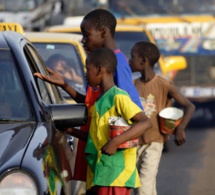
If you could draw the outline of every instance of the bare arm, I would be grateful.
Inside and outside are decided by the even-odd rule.
[[[85,96],[82,94],[73,89],[64,79],[61,75],[56,72],[55,72],[49,68],[47,68],[47,70],[50,74],[50,77],[49,75],[45,75],[37,72],[38,73],[34,73],[34,76],[36,76],[43,80],[48,82],[52,84],[54,84],[60,87],[65,91],[78,103],[84,103],[85,99]]]
[[[116,152],[118,145],[125,142],[139,137],[146,131],[153,126],[149,118],[142,112],[141,112],[137,114],[130,120],[134,121],[134,125],[128,130],[126,131],[122,134],[113,138],[106,144],[101,149],[103,153],[110,155],[112,155]]]
[[[81,83],[79,84],[83,84],[83,80],[82,77],[77,74],[74,69],[71,69],[71,72],[72,76],[76,82]]]
[[[78,129],[74,128],[68,128],[64,133],[70,134],[71,135],[77,138],[81,139],[85,141],[87,141],[88,136],[88,132],[84,132]]]
[[[175,136],[174,138],[175,144],[179,146],[186,142],[185,131],[185,129],[191,118],[193,113],[195,110],[195,106],[184,96],[179,92],[173,84],[170,86],[169,95],[173,98],[174,98],[177,103],[179,103],[183,108],[184,106],[184,115],[181,122],[177,128],[176,128],[175,132]]]

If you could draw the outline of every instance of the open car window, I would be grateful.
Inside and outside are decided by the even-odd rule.
[[[83,94],[85,94],[86,88],[86,84],[83,67],[80,57],[74,45],[70,44],[54,43],[34,43],[34,45],[41,56],[47,67],[48,67],[64,76],[64,77],[67,81],[74,89]],[[70,97],[67,93],[60,88],[61,93],[65,98]]]

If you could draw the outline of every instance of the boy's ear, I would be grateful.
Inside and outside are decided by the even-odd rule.
[[[102,70],[102,66],[100,65],[98,65],[97,68],[97,75],[101,74]]]
[[[141,65],[145,64],[146,60],[145,56],[144,58],[143,56],[142,59]]]
[[[100,28],[101,36],[104,37],[108,34],[109,30],[108,28],[103,26],[103,27]]]

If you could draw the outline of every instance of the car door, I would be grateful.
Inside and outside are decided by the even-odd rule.
[[[69,136],[57,130],[53,124],[50,118],[45,119],[50,123],[50,127],[47,137],[44,141],[42,146],[38,146],[35,152],[39,152],[41,149],[42,151],[44,146],[49,151],[44,153],[43,157],[44,163],[44,171],[47,172],[47,182],[51,182],[51,176],[50,167],[53,172],[59,171],[55,176],[60,180],[64,180],[60,182],[68,183],[72,178],[72,161],[73,163],[72,156],[72,151],[67,142]],[[64,103],[65,101],[61,96],[56,86],[50,84],[38,78],[35,78],[40,94],[44,104],[49,105],[49,104]],[[27,59],[32,72],[32,74],[36,72],[40,72],[44,74],[47,74],[44,64],[37,52],[33,46],[27,43],[24,48]],[[69,188],[64,190],[70,193],[71,189]],[[55,161],[50,161],[50,156]]]

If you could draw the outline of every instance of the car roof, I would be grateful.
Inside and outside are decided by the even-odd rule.
[[[66,42],[70,41],[73,42],[75,41],[80,42],[82,38],[82,36],[74,33],[66,34],[68,33],[59,33],[43,32],[26,32],[25,35],[31,42],[36,42],[34,41],[41,42]]]
[[[27,41],[26,37],[22,34],[14,31],[7,30],[5,31],[0,31],[0,45],[1,49],[7,49],[16,51],[16,50],[20,48],[20,45],[21,41],[25,40]]]

